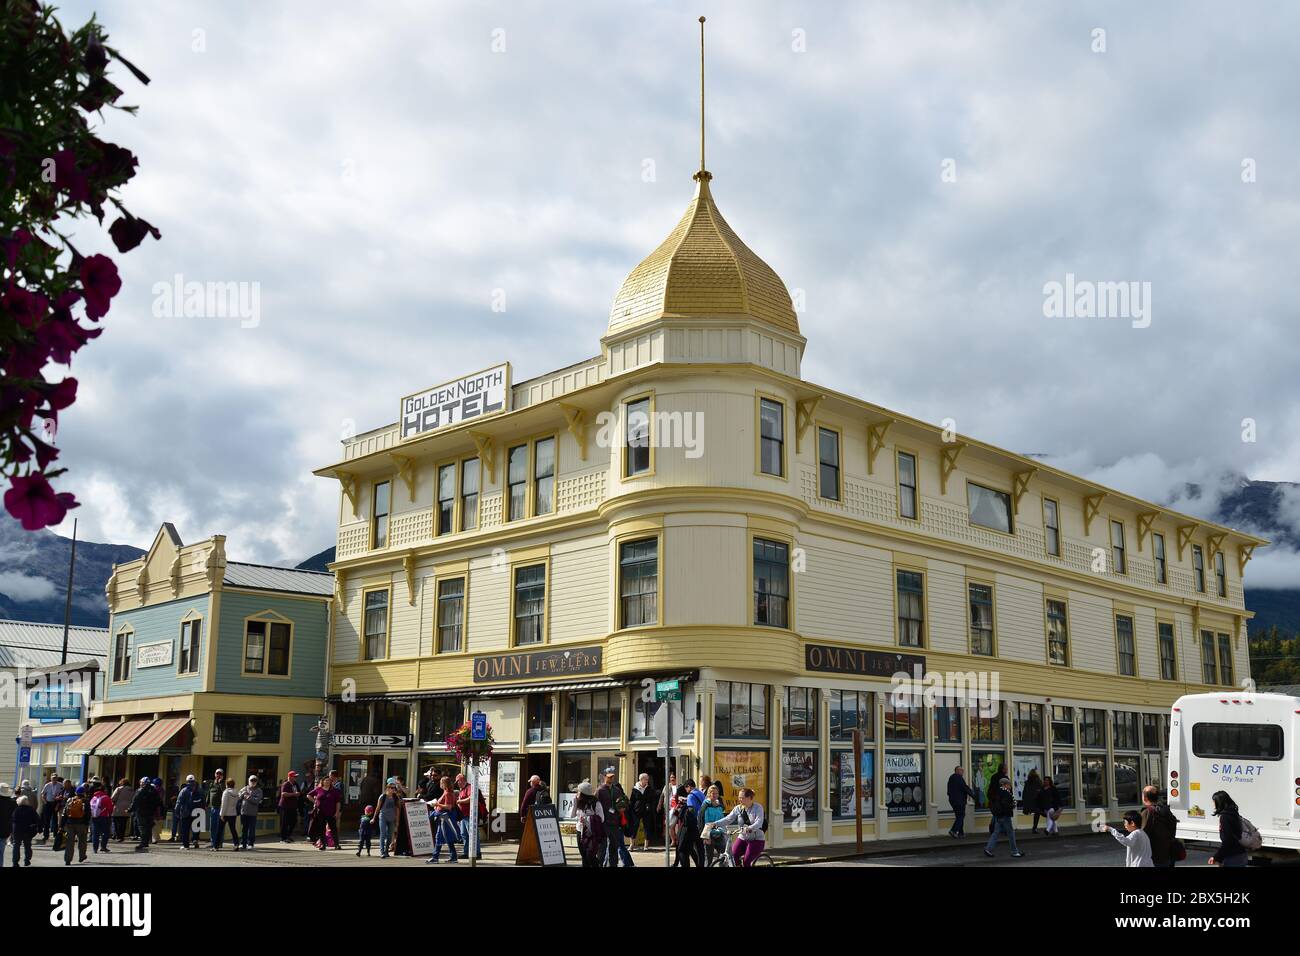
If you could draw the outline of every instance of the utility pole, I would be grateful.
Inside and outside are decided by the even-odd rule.
[[[68,658],[70,621],[75,562],[77,534],[77,519],[74,517],[74,523],[65,600],[65,607],[62,646],[61,663],[66,665]]]

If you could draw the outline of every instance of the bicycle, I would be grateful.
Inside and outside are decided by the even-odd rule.
[[[732,848],[743,827],[737,826],[731,826],[722,831],[715,829],[711,831],[710,837],[715,853],[707,867],[742,868],[740,863],[736,860],[732,853]],[[753,862],[752,866],[757,867],[775,866],[775,862],[765,848]],[[717,832],[724,832],[724,837],[720,847],[712,835]]]

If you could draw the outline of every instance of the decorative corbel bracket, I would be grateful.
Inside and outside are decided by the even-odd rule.
[[[1145,539],[1149,536],[1152,530],[1154,521],[1159,517],[1159,512],[1142,512],[1137,515],[1137,519],[1138,539],[1137,544],[1139,553],[1143,548]]]
[[[1019,503],[1028,490],[1030,482],[1039,471],[1034,467],[1012,474],[1013,481],[1012,496],[1013,514],[1018,514]]]
[[[578,444],[580,459],[584,461],[587,459],[587,420],[586,413],[583,409],[560,402],[560,407],[565,417],[568,430]]]
[[[1090,534],[1091,524],[1099,515],[1107,496],[1103,491],[1095,494],[1084,496],[1083,502],[1085,537]]]
[[[341,570],[335,570],[334,597],[338,605],[340,613],[346,613],[346,591],[345,572]]]
[[[801,453],[802,443],[805,434],[813,425],[817,409],[825,396],[819,395],[812,398],[796,401],[796,454]]]
[[[354,515],[356,514],[357,508],[357,498],[359,486],[358,480],[356,476],[350,472],[336,471],[335,476],[340,482],[342,492],[346,496],[350,503]]]
[[[135,583],[137,597],[141,605],[146,602],[150,580],[149,579],[147,563],[142,566]]]
[[[1212,558],[1214,554],[1222,550],[1222,546],[1225,538],[1225,533],[1207,534],[1207,554]]]
[[[208,555],[205,567],[206,578],[210,588],[215,588],[218,582],[224,575],[218,573],[226,564],[224,548],[224,536],[216,535],[213,539],[213,545]]]
[[[893,423],[892,419],[885,420],[867,425],[868,470],[868,474],[874,474],[874,462],[885,446],[885,437],[890,427]]]
[[[415,555],[411,552],[407,552],[403,559],[403,569],[405,576],[408,594],[408,601],[411,606],[415,606]]]
[[[959,457],[967,446],[965,442],[955,441],[946,444],[940,449],[941,483],[941,494],[946,495],[947,485],[948,480],[955,468]]]
[[[488,476],[489,482],[495,483],[495,471],[494,440],[492,436],[481,432],[469,432],[469,435],[474,442],[479,459]]]
[[[1178,555],[1180,561],[1184,560],[1184,554],[1194,535],[1199,529],[1199,524],[1190,524],[1182,525],[1177,528],[1177,537]]]
[[[415,500],[417,479],[414,459],[406,456],[390,453],[390,457],[396,466],[399,478],[404,482],[408,491],[409,499],[413,504]]]
[[[181,588],[181,572],[182,562],[179,550],[175,555],[169,569],[169,577],[171,589],[173,597],[179,596]]]
[[[1253,552],[1256,546],[1255,544],[1243,544],[1238,546],[1237,553],[1238,561],[1239,575],[1244,575],[1245,568],[1253,556]]]

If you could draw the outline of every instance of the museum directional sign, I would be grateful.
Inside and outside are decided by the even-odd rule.
[[[374,747],[387,748],[410,748],[412,741],[412,735],[408,734],[404,735],[396,734],[391,735],[375,734],[334,734],[332,738],[333,745],[340,746]]]
[[[883,678],[887,679],[900,672],[911,676],[915,667],[920,667],[924,673],[926,660],[923,656],[812,644],[805,644],[805,667],[807,671]]]
[[[478,683],[535,678],[548,678],[600,673],[603,665],[602,648],[596,646],[564,649],[555,649],[535,652],[477,656],[474,661],[474,682]]]

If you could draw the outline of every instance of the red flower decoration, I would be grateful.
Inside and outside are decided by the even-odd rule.
[[[86,306],[87,317],[95,321],[101,318],[109,311],[110,301],[121,289],[121,282],[116,265],[107,257],[100,253],[81,260],[80,275]]]
[[[55,492],[42,473],[13,478],[9,489],[5,492],[4,501],[6,510],[20,521],[25,530],[33,531],[61,523],[69,509],[79,506],[72,494]]]

